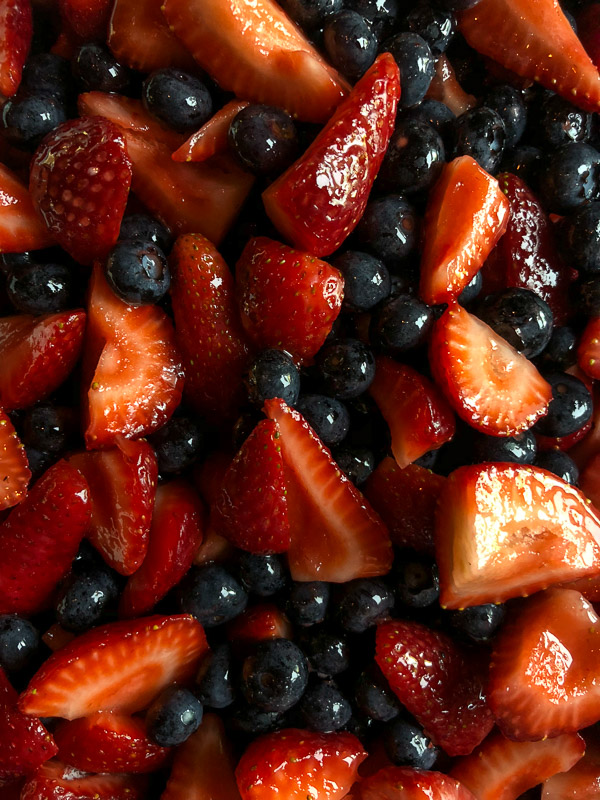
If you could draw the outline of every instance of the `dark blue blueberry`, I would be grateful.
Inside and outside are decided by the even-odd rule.
[[[41,451],[28,445],[25,445],[25,450],[33,480],[37,480],[46,470],[56,462],[57,458],[56,454]]]
[[[119,239],[124,240],[128,239],[139,240],[150,242],[156,245],[165,253],[169,251],[172,243],[172,237],[170,233],[164,225],[154,218],[146,214],[138,213],[124,216],[120,228]]]
[[[162,123],[181,133],[191,133],[197,130],[213,115],[213,103],[209,90],[201,80],[187,73],[171,68],[165,68],[152,72],[143,83],[142,99],[147,110]]]
[[[251,654],[246,657],[242,666],[241,688],[247,702],[265,711],[281,713],[287,711],[299,701],[307,687],[308,679],[308,666],[305,656],[295,643],[287,639],[271,639],[259,643]]]
[[[427,191],[438,178],[445,161],[445,149],[442,139],[437,131],[425,122],[417,119],[404,120],[400,119],[392,136],[378,176],[378,183],[383,191],[398,192],[413,194]]]
[[[334,454],[335,459],[342,472],[357,486],[363,485],[375,468],[375,456],[372,450],[362,447],[344,447],[336,450]]]
[[[68,119],[65,107],[62,102],[51,95],[39,94],[31,94],[20,97],[18,96],[7,101],[2,109],[1,127],[7,139],[13,144],[28,149],[34,149],[46,135]]]
[[[587,318],[600,316],[600,274],[593,274],[592,276],[575,284],[574,291],[577,311]]]
[[[342,629],[350,633],[362,633],[389,617],[394,605],[394,595],[388,585],[382,580],[378,578],[360,578],[347,582],[342,589],[335,610],[336,618]]]
[[[414,295],[405,293],[399,295],[384,303],[373,315],[370,326],[370,339],[373,345],[381,348],[393,354],[397,354],[409,351],[425,343],[428,337],[434,321],[433,309]]]
[[[24,65],[19,92],[21,96],[31,94],[53,96],[60,104],[66,104],[72,92],[71,69],[68,60],[52,53],[43,52],[32,55]]]
[[[245,168],[257,175],[276,175],[284,171],[295,159],[298,151],[298,135],[295,123],[290,115],[282,109],[266,105],[250,105],[238,112],[229,129],[229,141],[231,148]]]
[[[281,0],[280,4],[291,18],[299,25],[303,28],[308,31],[321,27],[330,16],[340,11],[343,6],[343,0]]]
[[[579,430],[588,422],[592,415],[593,405],[591,394],[583,382],[577,378],[567,373],[552,373],[543,377],[551,384],[553,397],[548,408],[548,414],[537,422],[533,429],[537,433],[551,437],[562,437],[567,436]]]
[[[379,41],[380,41],[391,32],[398,18],[399,12],[399,5],[398,0],[345,0],[344,7],[353,10],[359,14],[369,22]]]
[[[436,603],[439,597],[439,579],[436,565],[430,558],[412,553],[401,553],[395,560],[392,576],[394,589],[397,602],[405,608],[420,609],[429,607]]]
[[[314,394],[301,395],[296,405],[296,409],[302,414],[324,444],[331,446],[340,444],[348,433],[350,425],[350,415],[345,405],[339,401],[324,395]]]
[[[495,174],[503,155],[506,135],[503,121],[500,115],[493,109],[482,106],[467,111],[457,118],[455,125],[455,135],[456,139],[454,155],[459,156],[468,155],[474,158],[482,168],[491,174]]]
[[[385,749],[391,761],[398,766],[424,770],[432,770],[439,755],[439,750],[424,733],[422,728],[415,724],[403,719],[396,719],[387,726],[383,737]]]
[[[317,581],[310,582],[292,582],[290,589],[286,606],[286,612],[292,622],[302,627],[308,627],[323,622],[327,612],[329,602],[330,590],[328,583]]]
[[[559,227],[560,239],[569,262],[575,269],[587,273],[600,273],[600,202],[590,202],[563,219]]]
[[[106,565],[100,553],[93,547],[89,541],[83,539],[80,544],[78,551],[72,563],[72,572],[78,575],[82,575],[88,572],[105,568]]]
[[[303,726],[309,730],[326,733],[339,730],[347,724],[352,714],[352,708],[349,702],[334,683],[326,680],[316,680],[308,687],[298,705],[298,710]]]
[[[565,371],[576,363],[577,357],[577,337],[572,328],[565,326],[554,327],[549,343],[537,361],[546,371]],[[597,310],[600,316],[600,280],[593,290],[593,308]]]
[[[529,290],[520,288],[509,288],[486,297],[477,307],[477,316],[481,319],[518,351],[528,358],[533,358],[542,352],[550,340],[553,327],[553,314],[548,304],[537,294]]]
[[[348,251],[334,258],[332,263],[341,271],[344,278],[344,297],[343,308],[350,311],[368,311],[388,296],[391,288],[389,273],[384,263],[370,254],[357,251]]]
[[[65,265],[52,263],[33,263],[13,269],[9,274],[6,285],[8,297],[17,310],[27,314],[49,314],[61,312],[72,306],[75,287],[75,278],[71,269]]]
[[[138,239],[120,240],[112,250],[106,263],[105,272],[108,282],[117,295],[128,304],[137,305],[157,302],[165,296],[170,286],[170,274],[166,258],[161,249],[151,242]]]
[[[372,351],[360,341],[349,338],[335,341],[324,346],[317,355],[316,364],[327,392],[337,398],[344,400],[353,398],[358,396],[367,390],[375,377],[375,361]]]
[[[276,555],[264,555],[242,552],[239,557],[238,567],[241,582],[248,592],[261,597],[269,597],[281,590],[287,583],[287,572],[281,558]]]
[[[165,425],[150,437],[150,441],[155,451],[157,457],[159,474],[177,474],[188,468],[196,461],[202,450],[203,442],[203,436],[199,426],[195,420],[186,416],[177,416],[168,421]]]
[[[10,672],[18,672],[28,667],[37,654],[40,643],[39,632],[30,621],[16,615],[4,614],[0,616],[0,668]]]
[[[350,664],[350,649],[345,637],[339,633],[320,626],[316,626],[307,630],[300,640],[300,645],[308,660],[311,668],[314,672],[322,676],[335,676],[347,670]]]
[[[388,722],[398,716],[400,712],[400,704],[380,670],[375,667],[370,667],[360,674],[355,686],[354,699],[360,711],[368,717],[379,722]]]
[[[546,166],[540,177],[540,196],[549,212],[560,214],[568,213],[597,198],[598,194],[600,173],[600,153],[590,145],[582,142],[563,145],[546,161]]]
[[[418,120],[423,122],[434,128],[441,137],[445,147],[446,151],[451,151],[453,143],[453,124],[456,117],[454,113],[442,102],[430,98],[426,98],[415,106],[403,111],[397,118],[397,122],[404,120]]]
[[[245,702],[240,702],[232,706],[228,715],[228,718],[232,728],[239,733],[255,736],[273,731],[284,727],[285,721],[285,716],[278,712],[271,712],[265,711],[255,705],[252,705]]]
[[[248,376],[248,389],[251,402],[255,405],[262,408],[265,400],[276,397],[283,399],[289,406],[294,406],[297,402],[300,390],[300,375],[292,357],[284,351],[272,349],[268,349],[260,353],[253,362],[250,368]]]
[[[539,148],[529,145],[520,145],[513,150],[505,150],[505,151],[500,167],[500,172],[509,172],[514,174],[521,178],[528,186],[536,186],[538,182],[540,173],[545,159],[545,154]]]
[[[145,718],[146,726],[149,738],[160,746],[165,747],[177,746],[186,741],[200,726],[203,715],[203,706],[199,699],[189,690],[183,687],[171,686],[161,693],[148,710]]]
[[[69,408],[43,403],[27,410],[24,415],[22,424],[23,436],[23,441],[27,446],[50,453],[59,453],[67,448],[71,438],[78,426],[77,415]]]
[[[369,201],[362,218],[356,229],[356,237],[359,243],[388,265],[392,267],[400,265],[414,249],[417,243],[419,228],[419,219],[413,206],[402,195],[392,194]]]
[[[487,642],[495,635],[505,618],[506,610],[502,604],[489,604],[473,606],[464,609],[451,612],[451,623],[454,628],[469,639],[478,642]]]
[[[0,272],[7,275],[14,270],[25,266],[29,266],[36,262],[37,253],[29,251],[30,252],[16,253],[4,253],[0,254]]]
[[[403,32],[397,34],[385,41],[382,49],[392,54],[399,68],[400,73],[401,93],[399,104],[399,108],[409,108],[420,102],[424,97],[429,87],[435,71],[435,58],[429,45],[418,33],[408,32]]]
[[[323,35],[323,44],[328,60],[344,75],[353,82],[359,79],[372,64],[377,54],[378,40],[375,32],[372,27],[363,16],[356,12],[346,8],[329,18],[325,23]]]
[[[73,574],[67,581],[61,592],[55,609],[57,622],[66,630],[76,633],[81,633],[91,628],[105,618],[107,612],[114,603],[118,595],[119,587],[116,574],[106,566],[84,570],[79,574]]]
[[[246,592],[238,580],[220,564],[210,563],[197,567],[193,567],[179,586],[178,593],[180,607],[183,612],[192,614],[204,627],[211,628],[225,623],[238,616],[246,607],[248,598]]]
[[[576,107],[558,95],[549,93],[542,103],[535,125],[535,134],[546,148],[553,149],[572,142],[586,142],[590,139],[592,132],[592,114]]]
[[[93,42],[86,42],[76,51],[73,62],[73,74],[85,91],[121,92],[129,85],[130,73],[126,66],[119,63],[108,49],[101,44]]]
[[[579,470],[576,464],[568,454],[560,450],[550,450],[538,454],[534,464],[555,474],[567,483],[577,485],[579,478]]]
[[[438,56],[446,50],[456,31],[457,25],[456,19],[453,13],[436,5],[425,1],[417,4],[406,16],[404,23],[412,32],[421,36],[428,44],[434,56]]]
[[[507,150],[516,146],[524,134],[527,123],[527,107],[523,98],[523,94],[510,85],[502,85],[494,88],[486,94],[484,105],[496,111],[504,123],[505,135],[504,147]]]
[[[458,297],[458,301],[460,305],[465,306],[474,301],[479,295],[483,287],[483,277],[481,271],[478,271],[469,283],[463,290]]]
[[[472,443],[473,463],[497,462],[510,462],[522,464],[532,464],[537,456],[537,444],[534,434],[529,430],[511,437],[496,437],[473,431]]]
[[[204,707],[215,709],[222,709],[231,705],[236,697],[234,674],[234,666],[235,662],[229,643],[222,643],[213,647],[202,660],[198,676],[196,680],[197,684],[195,692]]]

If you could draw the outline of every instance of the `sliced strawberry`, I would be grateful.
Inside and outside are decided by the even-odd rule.
[[[577,15],[577,31],[581,42],[592,61],[597,68],[600,68],[600,3],[591,3]]]
[[[600,76],[556,0],[539,0],[533,3],[528,0],[483,0],[476,6],[460,15],[460,29],[469,44],[477,51],[493,59],[519,75],[533,79],[577,106],[595,112],[600,106]]]
[[[567,771],[582,758],[585,747],[583,739],[578,734],[566,734],[553,739],[535,742],[514,742],[507,739],[499,732],[494,732],[471,754],[457,761],[450,774],[471,790],[478,800],[517,800],[525,792],[555,774]],[[559,800],[568,800],[563,795]]]
[[[441,54],[436,61],[435,72],[427,93],[427,97],[437,100],[447,105],[456,116],[460,116],[468,110],[476,105],[476,98],[472,95],[466,93],[462,88],[456,77],[454,69],[445,54]]]
[[[509,216],[509,202],[501,190],[497,180],[483,170],[471,156],[461,156],[446,165],[429,199],[424,220],[424,244],[421,262],[420,296],[429,304],[434,305],[455,300],[480,269],[488,256],[506,229]]]
[[[55,623],[43,634],[42,639],[49,649],[54,652],[64,646],[75,638],[75,634],[64,629],[57,623]]]
[[[390,429],[392,441],[391,446],[394,457],[398,465],[403,468],[419,458],[427,452],[438,448],[453,437],[455,430],[455,420],[454,415],[446,400],[435,386],[425,377],[411,367],[398,363],[387,357],[381,356],[377,358],[375,378],[369,389]]]
[[[230,561],[235,555],[235,549],[230,542],[215,531],[209,523],[206,530],[204,538],[193,559],[194,564],[199,565],[215,561],[218,562]]]
[[[227,635],[229,640],[240,654],[246,653],[251,646],[267,639],[293,638],[293,632],[291,624],[279,607],[271,603],[261,603],[247,609],[227,626]]]
[[[67,573],[89,522],[90,508],[87,483],[78,470],[61,460],[49,469],[29,492],[28,496],[20,505],[15,507],[0,526],[0,613],[15,613],[27,615],[43,610],[48,606],[59,582]]]
[[[131,182],[132,168],[123,134],[117,126],[102,117],[88,117],[63,123],[45,138],[33,157],[30,178],[30,190],[34,203],[41,214],[49,230],[59,243],[75,260],[87,265],[106,256],[117,240]]]
[[[0,94],[6,97],[12,97],[18,89],[21,79],[22,70],[30,48],[33,28],[32,21],[32,10],[30,0],[0,0]]]
[[[0,407],[0,511],[16,505],[23,500],[27,492],[27,486],[31,477],[27,456],[24,446],[20,441],[10,419]]]
[[[430,738],[452,756],[468,754],[485,738],[493,726],[493,718],[485,699],[485,668],[475,654],[463,650],[448,636],[415,622],[393,620],[378,626],[376,637],[376,661],[392,689],[406,709],[417,718]]]
[[[288,800],[305,800],[309,797],[325,800],[339,800],[345,796],[356,779],[359,765],[367,755],[358,739],[348,732],[318,733],[290,728],[265,735],[252,742],[240,759],[235,773],[239,790],[242,800],[273,800],[284,797]]]
[[[104,43],[106,39],[109,19],[111,12],[112,0],[57,0],[61,15],[67,24],[69,30],[79,39],[86,41],[96,41]]]
[[[430,344],[430,365],[435,379],[460,417],[476,429],[490,435],[509,436],[528,429],[541,417],[545,415],[552,396],[551,387],[542,377],[535,366],[484,323],[458,305],[451,305],[435,324]]]
[[[178,238],[171,252],[170,263],[172,277],[171,294],[178,342],[184,357],[186,377],[186,395],[192,408],[215,423],[234,418],[245,398],[241,376],[248,366],[248,351],[235,304],[233,278],[228,267],[212,243],[200,234],[187,234]]]
[[[86,452],[73,455],[68,459],[85,477],[89,486],[92,511],[90,528],[87,536],[109,565],[121,574],[130,575],[138,569],[145,557],[156,490],[158,471],[154,450],[147,442],[118,439],[117,447],[104,451]]]
[[[148,784],[144,777],[128,775],[94,775],[81,772],[55,759],[41,766],[27,781],[22,789],[21,800],[144,800],[147,795]]]
[[[542,792],[542,800],[594,800],[600,800],[600,749],[597,742],[590,736],[586,741],[585,754],[578,762],[567,771],[563,771],[544,781]]]
[[[33,678],[20,700],[20,707],[24,713],[42,716],[53,716],[75,719],[101,711],[132,713],[146,707],[168,685],[175,682],[185,683],[195,675],[199,661],[208,648],[203,628],[194,618],[188,615],[146,617],[139,620],[112,623],[86,632],[50,656]]]
[[[371,776],[362,781],[359,788],[361,800],[479,800],[465,787],[460,784],[457,780],[438,772],[415,769],[404,767],[392,766],[380,770]]]
[[[145,435],[162,426],[180,403],[183,386],[183,372],[180,355],[175,343],[175,333],[169,317],[157,306],[148,305],[136,307],[127,305],[112,292],[105,279],[101,267],[96,265],[90,284],[89,321],[85,358],[90,387],[87,393],[87,425],[85,436],[88,449],[114,445],[119,436],[133,438]]]
[[[459,468],[449,477],[439,497],[436,531],[436,548],[440,579],[440,601],[444,607],[457,608],[485,603],[500,602],[512,597],[527,595],[553,584],[593,575],[600,570],[600,517],[581,492],[545,470],[516,464],[486,464]]]
[[[341,309],[344,283],[340,271],[308,253],[302,252],[265,237],[250,239],[244,250],[236,267],[236,293],[241,319],[247,334],[259,348],[276,348],[285,350],[300,361],[311,358],[321,348]]]
[[[344,582],[360,577],[368,577],[385,574],[389,571],[392,561],[392,550],[387,528],[362,495],[338,468],[329,451],[322,443],[302,416],[278,398],[265,402],[265,413],[279,425],[285,474],[288,488],[288,508],[291,530],[291,542],[288,557],[291,574],[294,580]]]
[[[35,250],[50,246],[55,242],[35,208],[27,187],[4,164],[0,164],[0,251],[9,253]],[[0,47],[3,40],[0,35]]]
[[[229,146],[228,141],[229,127],[239,112],[249,105],[248,101],[234,99],[225,105],[215,113],[211,119],[196,132],[189,137],[187,141],[172,154],[173,160],[184,162],[188,161],[197,162],[203,161],[218,153],[227,152]]]
[[[139,616],[150,611],[167,592],[180,581],[191,565],[203,537],[203,507],[195,491],[182,479],[158,486],[149,536],[147,553],[140,567],[130,578],[121,596],[120,603],[120,614],[126,617]]]
[[[578,356],[578,364],[585,374],[596,380],[600,378],[600,318],[592,318],[588,322],[580,340],[577,356]]]
[[[320,257],[333,253],[357,225],[364,211],[371,188],[381,165],[393,130],[400,89],[398,68],[392,56],[386,52],[378,57],[300,159],[264,191],[263,199],[267,213],[279,231],[296,247]]]

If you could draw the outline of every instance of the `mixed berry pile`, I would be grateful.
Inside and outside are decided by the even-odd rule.
[[[600,404],[600,3],[574,0],[382,0],[164,0],[0,0],[0,796],[5,800],[566,800],[600,798],[600,618]]]

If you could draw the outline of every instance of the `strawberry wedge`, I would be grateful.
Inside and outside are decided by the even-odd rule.
[[[27,485],[31,477],[28,461],[24,446],[19,439],[14,427],[8,415],[0,408],[0,511],[16,505],[22,501],[27,492]]]
[[[231,101],[220,109],[197,131],[190,136],[172,155],[173,161],[184,162],[201,162],[218,153],[225,153],[228,149],[228,134],[230,125],[241,110],[249,105],[247,101],[235,99]]]
[[[35,208],[27,187],[4,164],[0,164],[0,252],[21,252],[39,249],[52,246],[54,240]]]
[[[15,94],[20,84],[23,67],[29,52],[33,28],[31,3],[27,0],[0,0],[0,94],[10,98]]]

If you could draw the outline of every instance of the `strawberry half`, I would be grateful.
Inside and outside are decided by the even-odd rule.
[[[344,280],[339,270],[307,253],[298,251],[264,236],[249,240],[236,267],[236,295],[242,323],[249,337],[258,348],[275,348],[285,350],[300,361],[312,358],[323,344],[340,312],[343,296]]]
[[[69,32],[82,41],[91,41],[106,42],[107,29],[111,11],[112,0],[58,0],[59,10]]]
[[[259,603],[246,610],[227,625],[227,636],[235,651],[242,656],[248,653],[256,643],[269,639],[293,639],[293,629],[288,619],[277,605],[270,603]]]
[[[31,477],[27,456],[24,446],[20,441],[10,419],[0,407],[0,511],[10,508],[21,502],[27,494],[27,486]]]
[[[369,194],[382,162],[393,130],[400,91],[399,71],[394,59],[388,52],[379,56],[331,118],[301,158],[271,184],[263,194],[265,209],[278,230],[296,247],[320,257],[333,253],[357,225],[365,209]]]
[[[563,771],[544,781],[542,792],[542,800],[584,800],[598,800],[600,796],[600,748],[590,735],[585,741],[585,754],[578,762],[567,771]]]
[[[553,584],[593,575],[600,571],[600,517],[580,491],[543,469],[513,464],[485,464],[458,468],[448,479],[439,497],[436,531],[436,549],[440,580],[440,602],[444,607],[453,608],[496,602],[532,593]]]
[[[54,241],[35,208],[27,187],[4,164],[0,164],[0,251],[9,253],[30,251],[52,246]],[[2,40],[0,35],[0,48]]]
[[[287,485],[291,540],[288,556],[289,567],[294,580],[344,582],[360,577],[369,577],[385,574],[390,571],[393,555],[387,528],[362,495],[340,470],[331,455],[302,416],[279,399],[272,399],[265,402],[265,413],[278,423]]]
[[[477,102],[474,96],[466,93],[462,88],[457,78],[453,66],[443,52],[436,60],[435,71],[426,96],[443,103],[452,111],[455,116],[459,116],[475,106]]]
[[[434,378],[459,416],[476,429],[490,435],[511,436],[528,429],[541,417],[545,415],[552,396],[551,387],[542,377],[534,365],[483,322],[455,303],[448,308],[434,326],[430,344],[430,365]]]
[[[391,766],[380,770],[362,781],[359,790],[361,800],[428,800],[432,798],[443,800],[479,800],[465,787],[460,784],[457,780],[438,772],[415,769],[405,767]]]
[[[32,614],[47,608],[59,581],[67,574],[89,522],[90,508],[87,483],[78,470],[61,460],[49,469],[30,490],[26,499],[12,510],[0,526],[0,549],[2,553],[0,564],[0,613]]]
[[[132,168],[123,134],[117,126],[102,117],[88,117],[63,123],[46,136],[33,157],[30,176],[30,194],[48,229],[62,247],[79,263],[89,265],[96,259],[104,259],[117,240],[131,182]]]
[[[442,174],[429,198],[424,220],[423,249],[421,261],[420,295],[430,306],[455,300],[474,277],[506,229],[509,216],[509,203],[499,186],[498,181],[482,169],[471,156],[461,156],[444,166]]]
[[[147,796],[148,785],[146,779],[140,776],[100,774],[96,775],[83,773],[57,760],[52,760],[41,766],[27,781],[23,787],[20,800],[91,800],[144,800]]]
[[[0,94],[8,98],[15,94],[20,84],[23,66],[28,55],[33,31],[31,3],[27,0],[0,0]]]
[[[474,654],[463,650],[448,636],[415,622],[393,620],[379,625],[376,635],[376,661],[398,699],[420,723],[428,736],[451,756],[469,754],[487,735],[495,723],[485,697],[485,671],[483,665]]]
[[[172,155],[173,160],[184,162],[198,162],[203,161],[218,153],[227,152],[229,147],[228,136],[230,125],[241,110],[249,105],[248,101],[234,99],[226,104],[220,109],[196,132],[189,137]]]
[[[200,624],[190,615],[148,616],[140,620],[117,622],[89,630],[51,655],[31,680],[19,703],[21,710],[30,715],[62,717],[71,720],[101,711],[113,711],[127,714],[146,708],[164,688],[172,683],[185,683],[195,675],[199,661],[208,648],[204,632]]]

